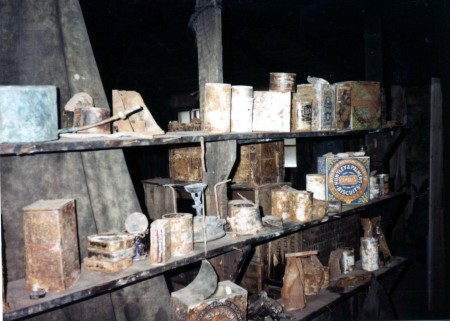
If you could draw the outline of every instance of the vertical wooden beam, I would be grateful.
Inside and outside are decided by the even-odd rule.
[[[200,116],[203,121],[204,88],[206,82],[222,83],[223,79],[222,37],[221,10],[221,0],[196,0],[196,5],[195,12],[192,16],[189,24],[196,34],[198,57],[199,81]]]
[[[442,134],[443,130],[442,117],[442,95],[440,79],[436,78],[432,78],[431,85],[431,109],[430,144],[430,177],[429,222],[428,263],[429,267],[428,271],[428,285],[429,289],[428,302],[428,309],[435,315],[440,315],[445,308],[445,300],[444,296],[445,286],[445,261],[444,238],[444,218],[443,195],[444,191],[443,178],[443,138]]]

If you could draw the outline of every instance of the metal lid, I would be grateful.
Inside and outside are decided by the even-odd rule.
[[[144,213],[135,212],[128,215],[125,221],[125,227],[128,233],[133,234],[138,234],[143,233],[147,230],[149,223],[147,218]]]

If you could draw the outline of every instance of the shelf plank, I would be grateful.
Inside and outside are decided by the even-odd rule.
[[[132,266],[118,273],[111,274],[86,270],[82,268],[81,276],[70,289],[57,293],[48,293],[43,299],[29,300],[29,294],[25,288],[25,279],[12,281],[7,284],[7,300],[10,304],[10,311],[3,314],[4,320],[12,320],[36,314],[55,308],[110,291],[159,275],[167,271],[232,251],[248,245],[256,245],[282,237],[315,226],[340,219],[392,201],[398,201],[408,196],[404,193],[392,193],[368,204],[363,205],[343,206],[343,212],[329,216],[321,221],[314,221],[302,224],[293,222],[286,223],[283,229],[265,228],[256,235],[242,236],[237,237],[227,233],[225,237],[207,243],[208,252],[204,252],[203,243],[195,244],[194,251],[188,256],[171,258],[166,265],[151,265],[150,258],[140,261],[134,262]]]
[[[152,138],[147,138],[127,136],[119,137],[112,135],[98,137],[82,138],[72,138],[62,137],[58,140],[32,143],[22,143],[18,144],[10,143],[4,143],[0,144],[0,155],[23,155],[45,153],[76,151],[84,151],[104,149],[112,149],[141,146],[199,143],[201,136],[207,142],[230,140],[236,140],[240,143],[254,143],[275,140],[280,140],[286,138],[304,138],[337,137],[354,136],[399,130],[402,126],[395,126],[372,130],[356,130],[300,132],[296,133],[292,132],[279,132],[281,133],[267,132],[235,133],[221,134],[213,134],[199,131],[183,132],[169,132],[163,135],[157,135]]]

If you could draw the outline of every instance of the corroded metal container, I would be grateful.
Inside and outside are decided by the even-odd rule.
[[[313,193],[306,191],[299,191],[292,189],[291,188],[290,192],[291,216],[297,221],[302,222],[308,222],[312,220]]]
[[[362,237],[361,242],[360,253],[362,265],[362,269],[368,271],[376,271],[379,267],[379,263],[378,240],[373,237]]]
[[[275,141],[277,142],[272,142],[253,144],[240,145],[240,157],[237,169],[233,177],[233,182],[250,186],[255,186],[272,183],[284,182],[284,141]]]
[[[152,264],[165,264],[170,259],[171,255],[171,232],[170,221],[168,220],[157,219],[151,223],[150,231],[151,239],[150,243],[151,247],[150,251],[151,261]]]
[[[375,129],[381,127],[381,91],[379,82],[363,81],[348,81],[335,84],[337,86],[351,87],[351,129]]]
[[[168,221],[170,225],[170,234],[171,252],[171,256],[183,256],[187,255],[193,251],[193,215],[189,213],[170,213],[162,215],[162,219]]]
[[[247,290],[230,281],[223,281],[218,283],[216,292],[208,298],[203,300],[198,299],[199,296],[194,295],[181,297],[176,297],[172,296],[171,305],[171,321],[201,321],[205,320],[230,321],[245,321],[247,312]]]
[[[283,188],[277,188],[279,189],[275,189],[271,190],[272,206],[272,210],[271,212],[273,216],[281,217],[284,220],[292,220],[290,212],[290,203],[289,194],[288,190],[287,190]]]
[[[74,111],[74,127],[80,127],[97,123],[106,119],[110,117],[110,110],[105,108],[89,107],[76,107]],[[111,123],[101,125],[83,130],[78,131],[78,133],[86,133],[107,134],[111,134]]]
[[[253,101],[253,86],[232,86],[231,109],[231,132],[251,132],[252,130]]]
[[[55,86],[0,86],[0,143],[21,143],[45,141],[58,139],[58,119],[57,90]]]
[[[89,270],[110,273],[114,273],[119,272],[127,268],[132,265],[133,261],[131,257],[116,261],[97,260],[93,258],[87,257],[83,260],[83,266]]]
[[[379,192],[380,196],[383,196],[388,194],[389,192],[389,174],[379,174],[376,176],[377,178],[379,188]]]
[[[169,151],[169,171],[171,180],[175,182],[201,182],[203,175],[202,171],[201,150],[201,146],[196,146],[192,147],[183,147],[171,149]]]
[[[229,133],[231,126],[231,85],[222,83],[205,83],[205,99],[203,117],[203,129],[205,132],[216,133]]]
[[[311,131],[312,117],[312,101],[308,100],[304,100],[292,99],[291,124],[292,122],[291,129],[292,132]]]
[[[253,119],[252,124],[254,132],[290,132],[291,94],[291,92],[271,91],[254,91]]]
[[[23,208],[24,246],[25,252],[26,285],[27,291],[35,291],[39,289],[43,289],[50,292],[55,292],[62,291],[72,286],[78,278],[80,274],[80,269],[75,202],[73,199],[58,199],[54,200],[40,200],[29,205]]]
[[[296,74],[294,73],[288,73],[272,72],[274,73],[270,73],[270,83],[269,88],[271,91],[290,92],[295,92],[296,90]]]
[[[229,214],[228,221],[230,225],[233,232],[239,235],[248,235],[255,234],[262,228],[262,224],[260,215],[258,207],[251,203],[247,201],[241,202],[242,201],[237,202],[229,201]]]
[[[354,249],[352,248],[343,248],[339,262],[341,271],[341,273],[346,274],[352,271],[353,271],[355,263]]]
[[[111,252],[127,250],[127,249],[134,248],[135,241],[133,235],[126,233],[104,233],[100,234],[91,235],[87,237],[87,248],[96,251]]]
[[[351,118],[352,114],[351,97],[351,87],[349,86],[336,84],[335,86],[336,106],[335,112],[336,126],[337,129],[351,129],[352,127]]]
[[[326,176],[322,174],[318,174],[315,173],[311,174],[307,174],[306,177],[306,190],[311,192],[313,193],[313,197],[318,200],[326,200]]]
[[[377,176],[370,176],[369,180],[370,182],[370,200],[372,200],[380,197],[380,189]]]

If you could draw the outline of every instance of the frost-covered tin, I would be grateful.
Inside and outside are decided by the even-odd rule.
[[[352,248],[343,248],[339,263],[340,264],[340,268],[342,273],[345,274],[350,272],[353,271],[355,263],[354,249]]]
[[[379,267],[379,263],[378,240],[373,237],[362,237],[361,242],[360,253],[362,265],[362,269],[368,271],[376,271]]]
[[[313,198],[320,200],[326,200],[326,176],[323,174],[312,173],[314,174],[307,174],[306,177],[306,190],[312,192],[313,194]]]
[[[244,86],[241,85],[237,86],[231,86],[231,132],[252,132],[253,101],[253,86]]]
[[[326,176],[327,200],[339,200],[346,204],[367,204],[369,201],[369,181],[370,157],[366,156],[361,157],[355,157],[341,158],[337,157],[333,158],[327,158],[326,163]]]
[[[203,117],[203,128],[205,132],[216,133],[229,133],[231,125],[231,84],[217,83],[205,83],[205,99]]]
[[[291,207],[292,212],[291,216],[297,221],[302,222],[308,222],[312,220],[313,193],[306,191],[290,191]]]
[[[292,102],[291,118],[292,122],[291,129],[292,132],[311,131],[312,115],[312,100],[303,100],[293,99]]]

